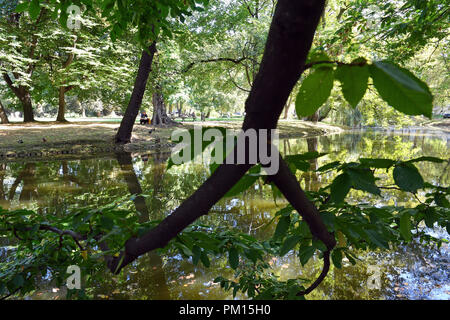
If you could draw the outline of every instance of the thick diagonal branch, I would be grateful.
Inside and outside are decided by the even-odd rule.
[[[334,236],[329,233],[321,218],[318,210],[314,204],[308,199],[295,176],[291,171],[283,160],[280,154],[280,166],[277,174],[273,176],[270,176],[270,180],[274,183],[289,202],[298,212],[307,223],[311,231],[312,235],[323,242],[329,250],[333,249],[335,247],[336,243]]]
[[[324,7],[324,0],[278,0],[274,15],[269,32],[261,65],[246,103],[246,115],[243,126],[243,130],[252,129],[271,129],[276,128],[277,122],[287,100],[294,86],[304,69],[306,58],[311,46],[315,31]],[[223,164],[214,173],[199,189],[156,227],[139,238],[131,238],[126,242],[125,249],[118,258],[111,259],[108,263],[109,268],[116,273],[139,256],[152,250],[163,247],[181,231],[201,216],[207,214],[211,207],[233,187],[252,165],[231,165]],[[286,170],[287,166],[281,162],[280,172],[275,176],[275,180],[280,189],[299,211],[310,226],[312,234],[320,239],[330,248],[334,246],[332,238],[328,233],[317,211],[304,194],[294,176]],[[284,183],[295,190],[288,190]]]

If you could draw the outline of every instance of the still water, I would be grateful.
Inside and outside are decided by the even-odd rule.
[[[137,210],[148,219],[159,219],[167,215],[194,191],[208,176],[208,169],[199,164],[188,164],[166,170],[166,162],[171,153],[153,154],[112,154],[108,157],[94,159],[0,163],[0,207],[13,209],[28,207],[42,214],[59,215],[67,213],[74,207],[108,203],[117,198],[133,194],[142,194],[148,197],[136,197],[130,210]],[[425,247],[413,242],[408,245],[382,252],[355,252],[361,260],[354,266],[344,261],[343,269],[332,268],[324,282],[312,293],[308,295],[309,299],[450,299],[450,252],[445,242],[441,248]],[[213,260],[210,269],[195,265],[178,255],[166,256],[150,253],[128,267],[118,276],[113,276],[108,272],[104,271],[104,281],[94,288],[95,298],[103,299],[232,299],[231,295],[212,282],[218,276],[233,278],[233,273],[224,259]],[[405,160],[424,155],[449,159],[450,134],[439,132],[412,131],[392,132],[374,132],[363,131],[304,139],[281,139],[279,147],[282,154],[295,154],[308,151],[324,151],[327,155],[311,162],[313,168],[332,161],[355,161],[360,157],[375,157]],[[276,212],[286,204],[280,199],[274,202],[270,189],[258,183],[239,197],[223,199],[214,206],[208,216],[202,218],[202,222],[214,226],[227,226],[260,238],[268,238],[274,233],[274,225],[266,226]],[[289,254],[282,258],[270,260],[273,272],[283,280],[296,277],[315,278],[321,270],[322,262],[316,256],[303,268],[294,254]],[[384,192],[382,197],[376,197],[357,191],[352,191],[349,195],[349,201],[367,201],[377,204],[403,205],[414,200],[409,195]],[[448,165],[423,162],[417,164],[425,180],[443,186],[449,186],[450,178]],[[333,180],[333,174],[319,175],[313,172],[297,174],[305,190],[316,190]],[[31,295],[30,299],[51,299],[63,297],[63,290],[43,282],[41,291]],[[368,279],[374,276],[374,270],[379,273],[380,287],[374,288],[368,284]],[[445,230],[437,228],[427,231],[437,237],[450,239]],[[6,244],[7,239],[0,239],[0,246]],[[242,294],[238,299],[247,299]]]

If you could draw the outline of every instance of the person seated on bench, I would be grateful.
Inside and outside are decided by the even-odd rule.
[[[150,120],[147,115],[145,111],[143,111],[142,113],[141,111],[140,122],[141,125],[146,124],[150,124]]]

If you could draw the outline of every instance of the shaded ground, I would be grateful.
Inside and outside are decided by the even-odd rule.
[[[0,161],[10,161],[16,159],[35,157],[35,158],[58,157],[69,158],[73,156],[109,153],[122,150],[132,152],[164,151],[169,150],[172,145],[170,141],[171,132],[177,127],[162,128],[145,125],[135,125],[131,143],[124,146],[115,146],[112,140],[119,126],[118,122],[88,122],[84,121],[65,124],[53,122],[39,122],[26,124],[16,123],[5,125],[0,125]],[[316,124],[297,120],[281,120],[278,126],[280,137],[299,137],[314,136],[340,132],[342,128],[320,123]],[[237,130],[241,128],[241,121],[218,121],[196,122],[190,121],[178,127],[188,129],[194,126],[219,126]]]

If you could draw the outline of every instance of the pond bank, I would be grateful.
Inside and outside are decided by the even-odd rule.
[[[177,127],[157,127],[146,125],[134,125],[131,143],[124,145],[115,145],[112,140],[119,127],[119,123],[91,122],[73,122],[67,123],[45,122],[4,124],[0,125],[0,162],[7,162],[28,158],[44,159],[48,158],[55,159],[78,157],[86,157],[124,151],[129,152],[168,152],[173,145],[170,141],[171,132],[177,128],[184,128],[189,129],[195,126],[223,127],[235,130],[241,129],[241,122],[233,121],[209,121],[205,122],[187,122]],[[309,137],[343,132],[344,128],[321,123],[314,123],[297,120],[280,120],[278,127],[281,138],[294,137]],[[155,130],[150,133],[151,128]]]

